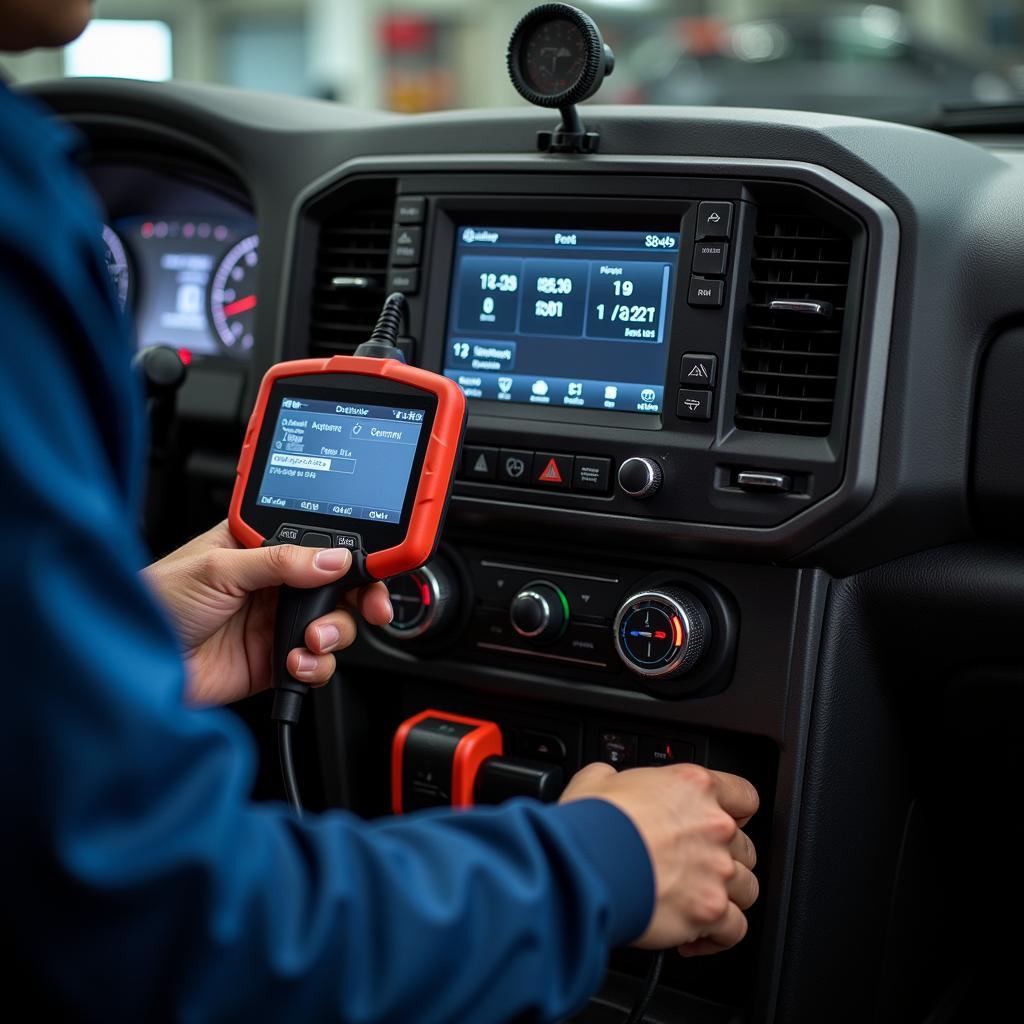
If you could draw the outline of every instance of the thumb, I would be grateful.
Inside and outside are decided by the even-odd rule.
[[[208,577],[214,586],[244,594],[281,584],[305,589],[335,582],[347,573],[352,563],[351,553],[345,548],[316,549],[285,544],[251,549],[222,549],[214,554],[208,567]]]

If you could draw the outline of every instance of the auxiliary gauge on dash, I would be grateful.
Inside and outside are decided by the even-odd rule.
[[[588,153],[597,152],[599,133],[585,130],[575,106],[595,94],[606,76],[612,73],[615,61],[612,50],[605,44],[597,24],[583,11],[564,3],[548,3],[533,9],[520,20],[511,37],[507,55],[508,71],[514,87],[529,102],[545,108],[559,108],[564,122],[558,131],[538,133],[538,148],[545,151]]]

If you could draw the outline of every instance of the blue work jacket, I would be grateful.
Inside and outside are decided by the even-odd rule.
[[[647,923],[655,897],[652,870],[642,840],[625,815],[602,800],[549,808],[527,801],[468,812],[431,812],[368,823],[340,810],[298,820],[285,806],[251,801],[256,750],[243,725],[228,711],[187,706],[182,656],[169,622],[138,575],[148,556],[138,531],[145,444],[142,399],[130,370],[131,341],[104,267],[97,205],[72,160],[73,134],[0,84],[0,630],[2,645],[3,919],[18,975],[9,977],[7,993],[30,985],[71,1018],[110,1022],[201,1021],[489,1022],[557,1018],[580,1006],[599,984],[610,948],[634,939]]]

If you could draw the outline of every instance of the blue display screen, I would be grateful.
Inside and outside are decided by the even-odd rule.
[[[680,241],[678,233],[530,228],[467,227],[457,228],[444,371],[470,398],[555,407],[578,407],[655,415],[662,411],[668,346],[667,329]]]
[[[400,523],[425,414],[423,410],[388,406],[343,404],[327,401],[283,397],[257,499],[257,506],[338,516],[392,524]]]

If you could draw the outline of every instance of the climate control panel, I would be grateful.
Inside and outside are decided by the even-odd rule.
[[[396,620],[382,631],[389,641],[408,643],[410,650],[428,657],[458,656],[459,662],[519,666],[535,674],[581,677],[604,686],[643,691],[669,699],[728,686],[737,625],[730,597],[714,582],[687,572],[650,571],[640,567],[604,572],[590,572],[561,565],[532,564],[465,550],[451,551],[422,568],[389,582]]]

